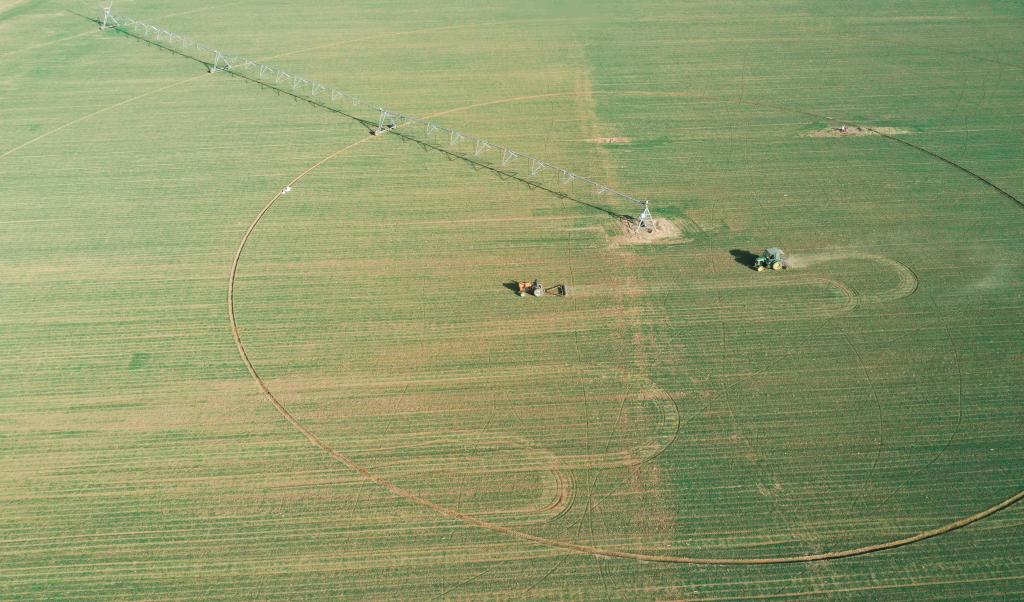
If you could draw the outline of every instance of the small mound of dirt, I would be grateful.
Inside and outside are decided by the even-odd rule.
[[[637,228],[636,222],[623,219],[619,222],[623,233],[613,239],[613,243],[620,244],[648,244],[662,242],[686,242],[681,237],[681,231],[673,222],[660,218],[654,218],[654,228],[650,231]]]
[[[912,133],[908,130],[890,127],[877,127],[869,128],[861,126],[845,126],[830,127],[801,134],[802,137],[819,138],[850,137],[867,136],[883,134],[888,135],[895,135]]]
[[[627,144],[631,143],[631,139],[627,137],[601,137],[597,138],[590,139],[587,141],[599,144]]]

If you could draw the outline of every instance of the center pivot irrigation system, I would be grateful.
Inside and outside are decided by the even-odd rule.
[[[104,11],[101,29],[113,29],[207,64],[210,73],[225,72],[241,76],[326,108],[336,110],[364,122],[378,124],[370,131],[375,135],[383,135],[401,128],[403,134],[413,139],[413,134],[419,134],[439,146],[433,147],[447,154],[468,158],[471,151],[474,164],[490,164],[496,172],[514,175],[525,172],[531,180],[520,179],[566,196],[575,197],[583,192],[599,196],[610,196],[641,206],[642,212],[632,220],[638,229],[652,231],[655,225],[648,201],[639,199],[541,159],[429,121],[390,110],[318,82],[240,56],[227,54],[190,38],[132,18],[113,14],[108,6]],[[360,119],[358,115],[373,115],[372,119]]]

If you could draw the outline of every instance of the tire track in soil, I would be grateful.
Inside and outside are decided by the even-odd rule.
[[[285,419],[311,442],[333,458],[366,479],[409,501],[434,510],[444,516],[541,545],[560,548],[577,553],[655,562],[734,565],[794,563],[847,558],[905,546],[960,529],[1010,507],[1024,499],[1024,490],[987,509],[945,525],[910,536],[877,544],[826,553],[773,558],[702,558],[660,555],[605,549],[537,536],[500,525],[480,520],[444,507],[384,480],[329,446],[295,418],[275,396],[260,376],[248,356],[237,325],[234,302],[234,285],[241,256],[250,237],[265,215],[281,196],[278,192],[258,214],[243,236],[229,271],[228,292],[228,311],[233,337],[243,362],[265,396]],[[594,92],[600,94],[629,94],[641,96],[683,97],[713,101],[722,104],[737,104],[770,108],[785,112],[802,114],[831,121],[835,119],[815,113],[767,103],[708,96],[700,93],[669,93],[634,91],[617,92]],[[1023,209],[1024,202],[981,175],[953,161],[913,143],[865,126],[861,126],[885,138],[909,147],[943,162],[990,187]],[[60,126],[1,154],[1,159],[39,140],[91,117],[164,90],[206,76],[204,73],[114,104]],[[300,174],[291,183],[296,183],[317,168],[344,152],[371,139],[366,137],[329,155]],[[523,99],[567,95],[572,93],[555,93],[521,98]],[[503,102],[499,100],[475,105],[482,106]]]
[[[891,302],[911,296],[918,290],[920,282],[916,272],[904,263],[886,256],[855,251],[835,251],[831,252],[797,256],[798,269],[816,264],[851,259],[872,261],[886,265],[894,269],[900,281],[896,286],[884,291],[869,293],[853,293],[849,287],[833,279],[822,277],[820,279],[828,282],[840,289],[846,295],[852,294],[856,297],[857,303],[843,311],[853,310],[860,303],[868,303],[873,304]]]
[[[755,480],[754,484],[760,494],[768,499],[769,512],[780,524],[784,525],[801,547],[813,549],[814,539],[812,534],[803,534],[799,528],[800,524],[799,516],[792,520],[780,502],[779,496],[772,494],[771,489],[779,484],[777,469],[756,442],[758,433],[754,431],[752,436],[747,434],[737,415],[735,406],[730,399],[731,386],[719,384],[719,393],[708,402],[718,401],[727,412],[734,432],[739,438],[740,443],[746,448],[749,455],[750,470]],[[724,305],[721,288],[715,286],[720,352],[724,356],[728,351],[726,321],[722,309]],[[712,273],[718,275],[720,254],[714,254],[710,262]],[[805,577],[816,581],[822,578],[817,575],[812,575],[810,569],[804,568]],[[831,283],[840,287],[846,298],[850,299],[839,283]],[[708,242],[709,251],[713,250],[710,236]],[[766,484],[761,484],[762,479]]]
[[[864,379],[868,384],[870,394],[875,404],[878,422],[876,451],[865,481],[871,482],[880,463],[884,448],[884,425],[882,404],[877,392],[874,381],[864,361],[863,356],[844,327],[839,326],[838,330],[842,336],[847,346],[853,353]],[[862,505],[867,490],[865,487],[854,503],[857,506]]]
[[[574,93],[573,97],[574,113],[580,120],[580,128],[586,140],[596,137],[599,120],[596,111],[596,103],[593,93],[593,82],[582,44],[574,37],[571,43],[570,62],[577,64],[573,80]],[[594,524],[595,494],[601,474],[595,470],[585,472],[589,482],[586,494],[586,505],[580,518],[588,528],[590,545],[599,545]],[[582,373],[582,368],[585,364],[580,349],[577,322],[579,318],[577,297],[573,294],[571,307],[573,314],[573,334],[575,342],[576,360],[575,364],[578,381],[584,392],[585,414],[589,414],[589,401],[586,391],[587,384]],[[618,187],[608,151],[598,144],[596,151],[599,166],[614,187]],[[587,416],[586,456],[597,454],[598,436],[592,430],[591,419]],[[575,287],[575,282],[572,242],[573,232],[570,228],[567,232],[567,256],[566,261],[570,274],[571,286]],[[620,336],[627,320],[624,302],[620,296],[618,306],[621,311],[614,318],[618,328],[613,329],[613,337]],[[598,575],[606,597],[610,597],[607,576],[603,563],[598,563]],[[625,345],[620,341],[616,348],[625,350]],[[619,371],[619,377],[625,381],[625,371]],[[630,279],[627,275],[625,285],[629,286]],[[569,209],[563,200],[562,209]],[[551,111],[552,119],[556,113]],[[555,131],[553,125],[549,131]]]
[[[517,448],[527,457],[534,456],[536,462],[521,469],[516,472],[548,472],[553,476],[554,484],[552,499],[543,505],[523,508],[507,508],[466,513],[476,516],[494,516],[508,514],[520,516],[551,515],[543,521],[549,522],[564,513],[572,503],[575,493],[570,468],[560,457],[544,448],[538,448],[527,438],[483,431],[448,431],[442,436],[421,442],[384,447],[362,448],[360,453],[370,455],[383,451],[391,452],[426,448],[445,445],[453,448],[455,443],[461,445],[463,451],[468,457],[470,448],[496,446],[502,449],[512,449]],[[481,470],[465,469],[459,473],[464,479],[473,474],[481,474]],[[375,465],[370,470],[377,470],[391,465]],[[320,482],[325,485],[334,484],[330,482]]]
[[[93,117],[112,110],[124,105],[180,85],[200,79],[206,75],[205,73],[174,82],[170,84],[115,103],[75,119],[35,137],[0,154],[0,159],[67,128]],[[95,31],[91,30],[64,38],[26,48],[14,50],[0,55],[0,59],[14,54],[43,47],[94,33]],[[231,6],[242,2],[232,2],[222,5],[205,7],[193,10],[176,13],[167,14],[157,18],[164,18]]]
[[[900,279],[898,286],[885,291],[864,295],[859,294],[841,281],[825,277],[817,278],[839,289],[848,300],[846,306],[840,309],[839,313],[848,313],[856,310],[862,300],[871,303],[881,303],[895,301],[912,295],[919,289],[920,279],[911,267],[899,261],[879,255],[853,251],[854,252],[833,252],[806,256],[807,265],[846,259],[862,259],[873,260],[894,267]],[[865,481],[869,482],[877,470],[884,450],[884,422],[882,405],[869,371],[866,367],[862,355],[845,328],[839,325],[838,330],[848,347],[853,353],[868,385],[870,394],[875,404],[878,422],[876,451]],[[854,505],[863,505],[867,494],[866,489],[858,497]],[[878,505],[880,507],[901,489],[898,488]],[[918,468],[908,479],[919,473],[923,468]],[[937,460],[937,456],[927,463],[929,466]],[[960,413],[962,417],[962,399]]]
[[[947,323],[942,317],[939,307],[930,293],[928,297],[943,328],[950,346],[950,350],[958,379],[958,413],[956,422],[952,433],[942,448],[938,450],[930,460],[916,469],[890,493],[877,504],[878,509],[882,507],[909,484],[911,480],[936,463],[941,456],[950,448],[961,430],[964,412],[963,399],[963,373],[958,350]]]
[[[852,258],[877,260],[883,263],[889,263],[899,266],[896,270],[900,278],[900,284],[890,290],[862,296],[840,280],[824,277],[815,277],[819,281],[837,288],[844,296],[847,302],[832,317],[844,313],[850,313],[858,308],[862,300],[872,303],[897,300],[911,295],[918,289],[919,279],[913,270],[898,260],[876,255],[857,252],[851,253],[834,253],[808,256],[812,263],[831,261]],[[862,355],[845,328],[838,326],[838,330],[847,346],[854,354],[875,405],[878,422],[876,451],[865,481],[870,481],[878,468],[884,448],[884,431],[883,408],[872,378],[864,363]],[[866,494],[866,490],[857,498],[856,505],[862,504]]]
[[[927,531],[912,537],[890,542],[887,547],[868,546],[842,552],[776,559],[704,559],[677,557],[659,557],[636,553],[604,551],[604,555],[651,560],[658,558],[668,562],[681,562],[731,564],[742,563],[747,564],[774,561],[797,562],[850,556],[907,544],[970,524],[1018,501],[1024,494],[1023,490],[1016,496],[971,517],[950,524],[937,530]],[[371,474],[363,468],[333,450],[302,426],[273,395],[259,376],[246,354],[238,332],[234,314],[233,289],[239,260],[246,242],[259,222],[280,196],[279,194],[265,206],[244,236],[233,263],[229,281],[229,314],[232,324],[232,330],[243,361],[268,398],[283,415],[312,442],[321,447],[333,457],[370,480],[388,488],[397,487]],[[138,99],[207,75],[202,75],[186,79],[115,104],[62,125],[0,155],[0,159],[41,139],[93,116],[113,109]],[[954,162],[914,144],[871,128],[866,128],[881,136],[911,147],[945,162],[988,185],[1023,208],[1024,204],[1012,195],[985,178]],[[542,538],[488,523],[478,525],[540,543],[545,542],[581,552],[588,552],[597,548]],[[637,95],[688,97],[726,102],[703,94],[633,92]],[[321,165],[349,148],[368,141],[367,137],[332,154],[297,177],[296,182]],[[800,113],[826,119],[830,118],[816,114],[767,104],[740,100],[735,103],[769,107],[784,111]],[[446,514],[443,508],[410,492],[405,492],[410,500],[424,504]],[[562,95],[556,93],[522,98],[523,99]],[[478,103],[479,107],[501,101],[493,101],[489,103]],[[455,516],[470,518],[455,512]],[[472,524],[477,521],[466,520]],[[626,95],[631,92],[619,92]]]
[[[178,81],[172,83],[123,100],[82,116],[41,134],[0,154],[0,160],[32,144],[93,117],[115,109],[127,104],[172,88],[181,85],[201,79],[209,74],[204,73],[202,74]]]
[[[760,565],[817,562],[849,558],[894,549],[934,538],[971,525],[1010,507],[1024,499],[1024,489],[990,507],[955,521],[905,537],[859,547],[812,554],[775,557],[753,557],[719,558],[664,555],[605,548],[541,536],[479,518],[442,505],[397,485],[374,473],[329,445],[301,422],[280,402],[260,376],[248,355],[237,324],[234,297],[234,288],[241,257],[252,234],[265,216],[281,196],[279,191],[261,210],[243,235],[229,271],[227,302],[231,330],[242,361],[266,398],[285,419],[308,440],[331,457],[365,479],[407,501],[432,510],[447,518],[542,546],[557,548],[579,554],[662,563],[716,565]],[[350,149],[373,140],[374,136],[368,136],[334,152],[299,174],[289,185],[294,185],[319,167]],[[946,159],[920,149],[969,174],[992,187],[1024,208],[1024,203],[982,177]],[[889,135],[879,134],[916,148],[920,148]],[[759,105],[799,113],[808,113],[766,105]],[[579,529],[584,527],[581,519]],[[672,92],[665,96],[676,96]]]

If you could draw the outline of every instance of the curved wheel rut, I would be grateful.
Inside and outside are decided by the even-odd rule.
[[[949,533],[980,521],[1023,500],[1023,490],[984,510],[938,527],[901,538],[864,546],[814,554],[772,557],[722,558],[708,558],[644,553],[608,548],[541,536],[483,519],[440,504],[398,485],[382,476],[373,472],[350,457],[335,449],[293,415],[275,395],[261,376],[249,357],[238,326],[235,305],[235,287],[240,261],[247,244],[253,233],[270,210],[283,195],[280,191],[259,212],[243,235],[232,262],[229,272],[227,297],[229,319],[233,337],[243,362],[267,399],[286,420],[313,444],[349,469],[402,499],[432,510],[443,516],[483,529],[540,545],[562,549],[570,552],[607,557],[664,563],[719,565],[759,565],[812,562],[843,559],[902,547]],[[334,152],[300,173],[287,186],[293,186],[316,169],[350,149],[373,140],[373,136],[368,136]],[[917,279],[909,267],[901,265],[912,275],[913,279],[901,277],[901,284],[887,300],[911,294],[916,290]],[[1019,203],[1015,198],[979,176],[974,176]],[[571,495],[568,502],[562,505],[558,499],[555,505],[571,506]]]

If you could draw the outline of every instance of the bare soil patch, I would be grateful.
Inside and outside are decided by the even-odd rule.
[[[874,127],[870,128],[862,126],[838,126],[802,133],[801,137],[820,138],[853,137],[877,135],[881,134],[890,135],[896,135],[913,133],[909,130],[891,127]]]
[[[627,137],[598,137],[587,140],[591,142],[598,144],[630,144],[632,139]]]
[[[621,234],[612,239],[613,244],[646,244],[676,242],[685,242],[689,240],[682,237],[680,228],[671,221],[661,218],[654,218],[654,228],[650,231],[637,228],[636,223],[624,219],[620,221]]]

